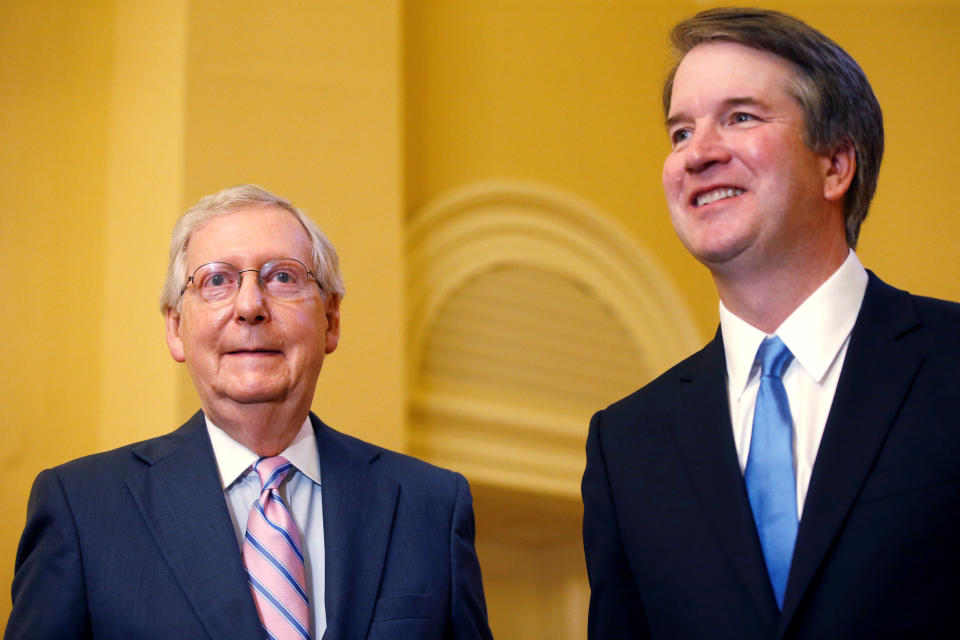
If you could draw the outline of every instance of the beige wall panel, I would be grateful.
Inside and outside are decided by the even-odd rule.
[[[473,488],[478,532],[477,548],[482,568],[492,631],[498,640],[521,638],[536,640],[580,639],[585,637],[589,591],[580,540],[582,506],[579,500],[554,496],[539,496],[481,485]]]
[[[400,28],[398,3],[377,0],[325,2],[222,2],[199,0],[191,4],[188,55],[187,119],[185,148],[187,204],[203,195],[237,183],[255,182],[292,200],[320,224],[339,251],[347,289],[342,311],[342,336],[339,349],[326,360],[313,408],[334,427],[389,447],[404,448],[403,373],[403,302],[400,98]],[[186,414],[199,406],[192,389],[184,385],[182,404]]]
[[[97,445],[99,374],[97,365],[102,337],[100,301],[103,290],[102,266],[107,126],[113,24],[109,2],[88,2],[83,10],[68,2],[7,1],[0,3],[0,189],[0,275],[7,309],[0,319],[0,434],[0,513],[4,514],[0,527],[0,626],[4,626],[10,610],[9,586],[12,579],[15,549],[23,527],[28,491],[34,476],[42,469],[94,450]]]
[[[106,223],[99,230],[105,243],[102,258],[102,350],[99,364],[101,377],[98,449],[103,450],[167,433],[178,421],[177,392],[180,373],[170,357],[164,339],[164,326],[157,302],[167,263],[166,240],[183,196],[183,114],[187,0],[127,0],[115,6],[114,49],[109,111]]]

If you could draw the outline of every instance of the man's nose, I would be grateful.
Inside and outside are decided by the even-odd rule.
[[[730,152],[721,133],[714,126],[703,126],[694,130],[684,150],[685,167],[688,172],[695,173],[701,172],[716,164],[722,164],[730,161]]]
[[[235,320],[243,322],[254,323],[263,322],[269,318],[264,291],[259,280],[259,273],[253,271],[241,274],[241,279],[234,305],[234,312]]]

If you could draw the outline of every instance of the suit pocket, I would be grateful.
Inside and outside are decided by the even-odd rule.
[[[886,473],[869,478],[856,504],[867,505],[895,498],[904,498],[910,501],[921,500],[927,491],[933,495],[942,495],[946,498],[951,498],[955,503],[960,487],[960,478],[955,475],[944,477],[907,477],[903,474]]]
[[[411,594],[409,595],[383,596],[377,600],[373,616],[373,622],[391,620],[418,619],[427,619],[434,616],[434,604],[432,594]]]

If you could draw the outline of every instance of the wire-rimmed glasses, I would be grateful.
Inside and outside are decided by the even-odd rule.
[[[231,301],[239,291],[244,273],[256,272],[259,285],[271,298],[282,300],[294,300],[305,296],[315,283],[323,292],[323,287],[312,271],[296,258],[278,258],[265,263],[258,269],[241,269],[231,264],[223,262],[210,262],[199,266],[188,279],[181,293],[192,283],[201,299],[210,303],[225,303]]]

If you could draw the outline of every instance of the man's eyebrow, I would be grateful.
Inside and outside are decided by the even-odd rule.
[[[665,128],[668,130],[672,128],[675,124],[681,121],[689,120],[689,117],[682,113],[676,114],[669,117],[665,120]]]
[[[735,97],[724,100],[722,105],[726,108],[729,108],[739,106],[758,106],[762,107],[766,106],[766,103],[756,98],[748,96],[743,97]]]
[[[765,107],[767,103],[750,96],[738,96],[724,99],[721,104],[721,109],[725,111],[731,108],[741,106],[752,106]],[[668,117],[665,121],[665,126],[668,130],[679,122],[692,119],[682,112]]]

